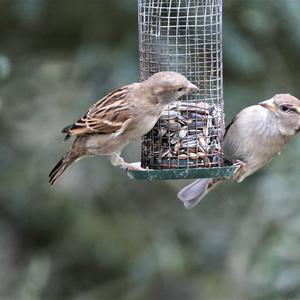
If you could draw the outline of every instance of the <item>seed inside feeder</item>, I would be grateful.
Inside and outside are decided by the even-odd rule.
[[[148,161],[144,161],[143,164],[151,167],[149,168],[173,168],[198,167],[203,167],[218,166],[221,153],[220,137],[222,128],[218,121],[222,112],[221,108],[214,104],[210,105],[203,102],[185,102],[180,101],[171,103],[161,116],[157,127],[149,134],[145,137],[143,145],[143,151],[151,153],[148,157]]]

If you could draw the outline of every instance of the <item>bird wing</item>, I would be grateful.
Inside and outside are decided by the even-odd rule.
[[[239,116],[239,115],[238,113],[226,127],[225,130],[224,139],[229,129],[238,118]]]
[[[108,134],[122,132],[132,117],[130,106],[126,100],[129,91],[128,86],[122,88],[110,93],[90,107],[90,109],[75,123],[64,128],[62,132],[67,134],[66,139],[74,135],[84,135],[96,133],[99,134]]]

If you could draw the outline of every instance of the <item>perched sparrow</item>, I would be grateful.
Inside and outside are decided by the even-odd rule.
[[[300,129],[300,101],[296,98],[288,94],[279,94],[268,100],[246,108],[241,111],[228,126],[224,138],[224,144],[223,148],[225,161],[229,164],[235,164],[239,166],[235,174],[234,178],[237,182],[241,182],[248,176],[252,174],[270,162],[274,155],[279,154],[288,142],[290,138],[296,134]],[[211,189],[225,179],[199,179],[184,188],[178,193],[178,197],[187,209],[193,208]]]
[[[71,163],[86,155],[105,155],[110,157],[112,164],[126,169],[131,166],[120,157],[120,153],[127,144],[136,139],[141,137],[153,128],[163,110],[171,101],[176,100],[180,97],[189,93],[200,91],[197,87],[186,79],[183,75],[173,72],[161,72],[155,74],[147,80],[141,83],[135,83],[128,85],[108,94],[93,105],[83,117],[73,124],[64,128],[61,132],[66,133],[66,140],[73,136],[77,136],[71,147],[71,148],[52,170],[49,176],[50,178],[49,182],[51,186]]]

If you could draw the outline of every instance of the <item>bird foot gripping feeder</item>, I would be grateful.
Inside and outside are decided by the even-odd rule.
[[[224,130],[223,79],[222,32],[222,0],[138,0],[139,28],[140,79],[145,80],[155,73],[161,71],[173,71],[181,73],[200,88],[200,92],[171,103],[163,113],[155,127],[143,138],[141,166],[147,170],[131,170],[127,171],[129,176],[136,179],[177,179],[223,177],[232,177],[237,167],[223,165],[222,143]]]

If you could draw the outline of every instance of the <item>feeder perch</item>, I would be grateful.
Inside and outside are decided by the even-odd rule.
[[[223,165],[222,143],[224,132],[223,71],[222,36],[222,0],[138,0],[139,30],[140,79],[145,80],[155,73],[162,71],[173,71],[181,73],[200,88],[200,93],[192,94],[171,103],[163,113],[155,127],[143,138],[141,160],[141,166],[147,170],[143,171],[129,170],[128,176],[137,179],[177,179],[223,177],[232,177],[237,167]]]

